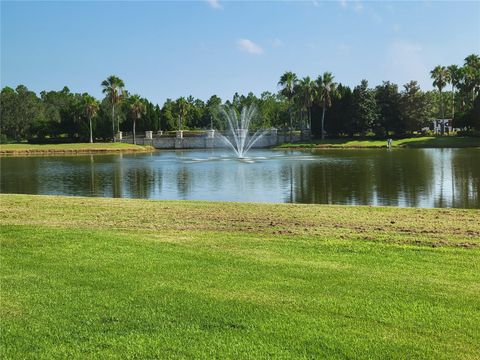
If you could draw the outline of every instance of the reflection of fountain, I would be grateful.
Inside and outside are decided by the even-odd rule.
[[[222,113],[225,117],[227,121],[231,134],[229,137],[219,134],[220,139],[228,146],[232,148],[238,158],[244,158],[249,149],[260,139],[262,138],[266,131],[262,130],[257,130],[251,137],[248,131],[251,122],[257,114],[256,106],[250,105],[252,106],[244,106],[240,113],[232,106],[228,108],[226,107],[222,107]]]

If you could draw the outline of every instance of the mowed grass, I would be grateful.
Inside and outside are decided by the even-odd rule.
[[[134,358],[387,358],[480,359],[480,210],[402,208],[163,201],[11,195],[0,195],[1,261],[1,354],[4,359],[33,358],[37,359]]]
[[[392,146],[395,147],[420,148],[455,148],[480,147],[480,137],[439,136],[436,137],[418,137],[393,140]],[[386,148],[387,144],[386,140],[370,140],[334,139],[328,139],[324,140],[313,140],[308,142],[290,143],[283,144],[278,147],[282,148]]]
[[[46,154],[85,153],[127,152],[150,151],[154,149],[150,146],[145,146],[122,143],[79,143],[57,144],[47,144],[43,145],[29,144],[0,144],[0,155],[18,155],[41,154]]]

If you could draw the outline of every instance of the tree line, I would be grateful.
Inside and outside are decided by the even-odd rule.
[[[373,88],[364,80],[353,88],[334,81],[334,76],[328,71],[314,79],[309,77],[299,78],[292,72],[286,72],[280,77],[278,93],[264,92],[258,97],[251,93],[245,95],[235,94],[232,99],[224,100],[214,94],[206,101],[191,97],[181,97],[175,100],[167,99],[161,107],[138,95],[129,93],[121,79],[113,75],[100,83],[105,97],[99,101],[87,93],[73,93],[66,87],[59,91],[43,91],[38,95],[22,84],[13,89],[5,86],[0,93],[1,141],[56,141],[60,139],[71,141],[111,140],[118,131],[131,132],[150,130],[154,131],[189,130],[213,128],[223,130],[226,126],[218,112],[221,105],[232,106],[239,110],[246,105],[256,105],[259,115],[253,128],[276,128],[286,130],[310,130],[316,137],[363,136],[408,136],[430,125],[433,119],[453,119],[453,126],[473,133],[480,132],[480,56],[473,54],[465,58],[463,65],[437,66],[430,73],[435,91],[422,91],[416,81],[410,81],[402,87],[387,81]]]

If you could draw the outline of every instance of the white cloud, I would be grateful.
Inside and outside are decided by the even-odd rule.
[[[339,2],[342,8],[347,8],[348,4],[347,6],[347,0],[339,0]]]
[[[210,6],[211,7],[215,9],[221,9],[222,7],[222,6],[219,1],[220,0],[205,0]]]
[[[237,46],[240,51],[246,52],[252,54],[258,55],[263,53],[265,51],[259,45],[248,39],[239,39],[237,42]]]

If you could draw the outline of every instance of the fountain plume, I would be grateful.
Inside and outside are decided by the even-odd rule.
[[[234,151],[238,158],[244,158],[246,154],[253,145],[268,132],[264,130],[257,130],[253,135],[249,136],[249,129],[251,122],[257,115],[257,109],[255,105],[243,106],[240,113],[232,106],[228,107],[224,106],[220,109],[227,122],[231,134],[230,138],[221,134],[218,135],[221,140]]]

